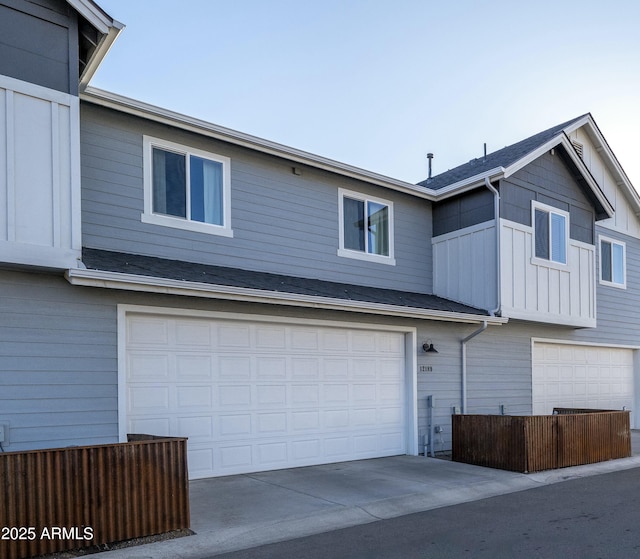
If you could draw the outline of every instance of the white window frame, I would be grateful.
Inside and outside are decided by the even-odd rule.
[[[531,225],[533,233],[532,238],[532,257],[531,259],[532,263],[549,267],[558,267],[563,269],[568,267],[570,258],[569,254],[570,244],[569,246],[570,232],[570,214],[565,211],[549,205],[533,200],[531,208]],[[536,256],[536,232],[535,215],[536,209],[551,214],[555,214],[563,217],[565,221],[565,240],[564,238],[566,262],[557,261],[552,259],[552,221],[550,216],[549,221],[549,229],[548,233],[549,243],[549,259]]]
[[[230,190],[230,158],[169,141],[144,135],[143,140],[144,178],[144,212],[141,216],[141,221],[145,223],[186,230],[229,237],[233,237],[230,215],[231,209]],[[183,155],[187,158],[191,155],[217,162],[222,164],[223,184],[223,224],[219,225],[201,222],[175,216],[153,213],[153,148],[158,148]],[[187,187],[187,208],[190,208],[190,188]],[[189,166],[188,161],[186,167],[187,185],[189,186]]]
[[[599,280],[600,284],[621,289],[626,289],[626,270],[627,266],[626,249],[626,244],[625,242],[602,235],[598,235],[599,266]],[[612,244],[610,245],[618,245],[622,247],[623,269],[623,283],[618,283],[613,281],[604,280],[602,276],[602,241]],[[612,279],[613,277],[613,250],[611,251],[612,257],[611,267],[612,273]]]
[[[338,192],[339,224],[339,248],[337,252],[338,256],[343,257],[395,266],[396,262],[394,256],[394,233],[393,202],[387,200],[340,188]],[[344,237],[344,198],[349,198],[365,202],[365,208],[368,201],[387,206],[389,215],[389,255],[383,255],[373,254],[366,251],[362,251],[345,248]],[[367,236],[365,233],[365,248],[367,241]]]

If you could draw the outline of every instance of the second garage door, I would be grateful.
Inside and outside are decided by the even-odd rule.
[[[401,332],[235,320],[178,317],[135,313],[126,316],[126,430],[130,432],[188,437],[190,479],[406,453],[405,358],[405,335]]]
[[[633,409],[634,397],[633,350],[624,348],[552,343],[535,341],[533,349],[533,414],[551,414],[554,407],[567,407],[609,409]]]

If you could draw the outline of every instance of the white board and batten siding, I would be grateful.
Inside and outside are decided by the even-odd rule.
[[[501,220],[501,300],[502,316],[512,318],[575,326],[596,327],[596,295],[595,246],[570,239],[566,266],[533,258],[533,228],[525,225],[506,220]]]
[[[482,309],[494,309],[496,305],[496,241],[494,220],[438,236],[432,239],[434,280],[434,294]]]
[[[120,375],[120,417],[121,439],[127,432],[188,437],[188,460],[191,479],[402,454],[416,450],[411,434],[415,432],[415,367],[407,347],[407,331],[375,329],[258,318],[239,319],[234,317],[127,312],[120,318],[123,363]]]
[[[0,261],[60,268],[76,267],[81,254],[79,100],[75,96],[0,75],[0,148],[0,200],[6,200],[6,204],[0,205]]]
[[[594,409],[627,409],[632,411],[631,423],[632,429],[636,420],[632,412],[635,406],[634,377],[634,348],[588,344],[562,343],[537,340],[532,340],[532,406],[533,414],[543,415],[552,413],[554,407],[568,407]]]

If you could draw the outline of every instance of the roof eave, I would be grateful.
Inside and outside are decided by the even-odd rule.
[[[85,89],[99,66],[105,57],[121,31],[125,26],[120,22],[111,17],[92,0],[67,0],[67,3],[91,25],[96,29],[100,36],[100,39],[91,57],[83,71],[79,81],[79,87],[81,92]]]
[[[93,87],[87,87],[81,95],[81,100],[101,106],[178,128],[279,157],[295,162],[348,177],[431,201],[435,199],[435,192],[429,189],[326,158],[237,131],[195,118]]]
[[[124,25],[114,20],[113,25],[108,29],[107,33],[103,34],[99,43],[80,77],[79,88],[81,93],[86,90],[90,81],[115,41],[124,27]]]
[[[474,189],[485,184],[485,179],[489,179],[490,182],[504,177],[505,169],[500,166],[489,170],[457,182],[437,190],[433,191],[436,194],[435,201],[439,201]]]
[[[97,270],[69,269],[64,275],[71,285],[126,290],[236,301],[344,311],[427,320],[477,324],[485,322],[491,325],[500,325],[508,322],[508,318],[403,306],[380,303],[298,294],[185,281]]]

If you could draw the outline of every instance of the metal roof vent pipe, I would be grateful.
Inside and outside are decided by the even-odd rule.
[[[426,180],[431,180],[432,176],[432,162],[434,155],[433,153],[427,153],[428,165],[428,179]]]

